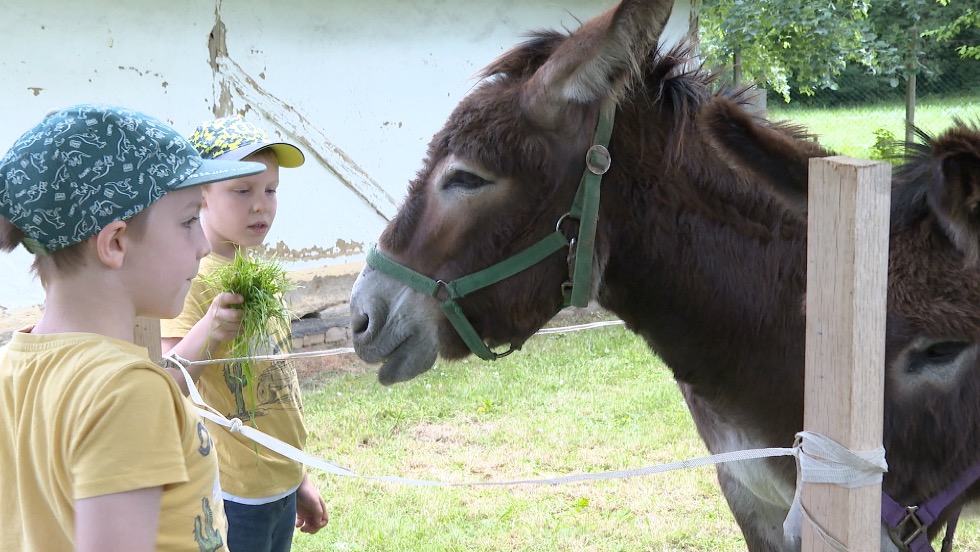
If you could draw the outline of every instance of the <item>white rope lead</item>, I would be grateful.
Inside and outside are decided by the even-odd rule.
[[[292,359],[301,358],[324,357],[345,354],[355,353],[355,349],[347,347],[321,351],[293,352],[295,353],[262,355],[247,357],[238,357],[200,360],[192,361],[183,358],[175,354],[166,356],[165,359],[174,359],[186,366],[195,365],[208,365],[250,361],[253,362],[269,362]]]
[[[378,476],[358,475],[351,470],[318,458],[243,423],[238,418],[228,419],[206,403],[200,395],[185,366],[196,364],[208,364],[246,361],[272,361],[293,358],[303,358],[354,353],[353,348],[340,348],[332,350],[238,358],[192,361],[173,355],[164,358],[181,370],[192,401],[197,405],[201,416],[229,430],[296,461],[338,476],[420,486],[439,487],[545,485],[636,477],[683,469],[696,468],[730,462],[785,456],[795,456],[797,467],[797,480],[795,496],[784,524],[784,535],[787,543],[800,543],[802,520],[806,519],[824,542],[839,552],[848,552],[845,546],[830,535],[813,520],[800,501],[803,482],[830,483],[850,488],[879,484],[887,468],[884,447],[870,451],[853,451],[820,434],[805,431],[797,434],[793,447],[740,450],[642,468],[570,475],[551,478],[451,483],[394,476]],[[561,333],[621,324],[618,320],[539,330],[537,334]]]
[[[198,407],[198,413],[203,417],[225,428],[232,433],[238,433],[251,440],[279,454],[291,459],[336,475],[351,477],[355,475],[352,471],[309,454],[304,451],[243,423],[240,419],[236,418],[229,419],[205,402],[196,387],[190,375],[176,356],[164,357],[180,369],[188,389],[190,398]]]
[[[359,475],[348,469],[309,454],[291,445],[243,423],[237,418],[229,419],[218,412],[204,401],[184,365],[185,359],[175,356],[164,357],[180,369],[188,389],[190,398],[198,407],[199,414],[233,433],[237,433],[279,454],[306,465],[340,476],[420,486],[439,487],[541,485],[555,485],[574,482],[629,478],[682,469],[702,467],[726,462],[795,455],[795,448],[774,448],[736,451],[643,468],[571,475],[552,478],[452,483],[392,476],[377,476]]]
[[[391,476],[373,476],[359,475],[350,470],[311,455],[243,423],[237,418],[227,419],[204,401],[183,364],[186,360],[174,356],[166,358],[181,370],[192,401],[197,405],[202,416],[233,432],[238,433],[282,455],[307,465],[341,476],[428,486],[452,487],[457,486],[506,486],[536,484],[553,485],[576,482],[638,477],[682,469],[696,468],[731,462],[785,456],[797,457],[803,481],[830,482],[851,487],[873,484],[875,476],[880,483],[883,468],[878,467],[884,462],[884,449],[866,453],[857,453],[845,449],[828,438],[809,432],[802,432],[797,435],[797,442],[793,447],[740,450],[641,468],[569,475],[550,478],[450,483]]]
[[[175,355],[170,356],[178,360],[186,366],[195,365],[208,365],[250,361],[257,362],[268,362],[291,359],[322,357],[356,353],[353,348],[346,347],[320,351],[310,351],[248,357],[237,357],[191,361]],[[543,335],[572,332],[624,324],[623,320],[609,320],[562,327],[544,328],[537,331],[534,335]]]
[[[625,323],[621,320],[613,320],[609,321],[602,321],[569,326],[561,327],[543,328],[537,331],[534,335],[543,335],[559,333],[565,333],[616,325],[622,325]]]

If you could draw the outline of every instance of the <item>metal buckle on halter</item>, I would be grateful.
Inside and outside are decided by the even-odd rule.
[[[508,350],[502,353],[497,353],[491,351],[493,355],[493,360],[497,360],[497,359],[505,357],[521,349],[520,345],[516,346],[511,344]]]
[[[435,299],[440,302],[444,302],[451,299],[452,295],[448,283],[440,279],[441,280],[436,280],[437,287],[435,291],[432,296]]]
[[[611,156],[607,148],[602,145],[597,144],[590,147],[586,154],[586,165],[589,171],[597,175],[603,175],[608,171],[611,165]]]
[[[567,239],[568,235],[562,229],[563,223],[567,221],[572,220],[579,222],[579,217],[574,215],[569,212],[565,212],[558,220],[556,224],[556,231],[562,233]]]
[[[569,248],[567,256],[568,279],[561,284],[561,290],[563,299],[563,303],[566,307],[571,304],[572,290],[574,285],[575,263],[577,250],[575,237],[569,240]]]
[[[556,224],[556,231],[562,233],[568,241],[568,253],[566,259],[568,270],[568,279],[561,284],[561,290],[564,306],[570,305],[572,292],[576,252],[576,237],[569,237],[562,231],[562,226],[566,221],[573,220],[578,223],[580,219],[570,213],[566,213],[559,218]]]
[[[916,514],[919,506],[907,506],[905,516],[898,522],[894,528],[889,528],[888,532],[894,544],[899,547],[901,551],[905,552],[909,551],[911,545],[914,540],[925,532],[927,528],[921,521]],[[903,538],[902,536],[906,529],[912,530],[908,536]]]

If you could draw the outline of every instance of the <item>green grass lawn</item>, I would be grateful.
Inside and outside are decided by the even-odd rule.
[[[905,108],[903,103],[891,103],[830,109],[822,108],[801,108],[770,100],[768,115],[772,120],[788,120],[803,125],[816,135],[821,144],[840,154],[863,159],[871,158],[876,129],[885,129],[901,141],[905,135]],[[956,117],[980,124],[980,96],[922,100],[916,105],[915,124],[926,131],[935,134],[949,127]]]
[[[377,383],[374,370],[352,362],[340,372],[324,373],[306,384],[305,403],[311,433],[309,451],[366,475],[391,475],[450,483],[501,481],[599,472],[659,464],[708,454],[694,431],[690,417],[670,374],[636,337],[618,326],[563,335],[537,336],[527,343],[524,351],[491,364],[477,360],[442,363],[413,381],[385,388]],[[295,537],[296,551],[357,550],[742,550],[741,537],[719,492],[712,467],[630,479],[550,485],[432,488],[337,477],[314,472],[328,501],[332,523],[318,535]]]
[[[619,326],[531,338],[523,351],[494,363],[475,360],[453,363],[440,362],[431,371],[410,382],[389,387],[378,385],[374,370],[349,357],[338,366],[305,381],[305,401],[310,431],[309,452],[368,476],[395,476],[448,483],[461,483],[543,478],[650,466],[707,455],[669,371],[648,350],[640,339]],[[713,467],[616,480],[549,485],[427,487],[345,478],[312,471],[328,503],[331,523],[317,535],[297,534],[293,542],[298,552],[350,550],[421,551],[582,551],[744,551],[744,543],[717,485]],[[964,520],[958,533],[959,550],[980,550],[980,534],[975,523]]]

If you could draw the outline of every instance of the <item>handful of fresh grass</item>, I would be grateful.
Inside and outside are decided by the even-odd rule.
[[[236,293],[244,298],[243,302],[234,306],[243,310],[241,330],[236,338],[231,341],[228,355],[232,358],[248,358],[267,353],[271,334],[279,328],[288,332],[290,313],[284,301],[284,293],[293,288],[279,262],[238,250],[231,263],[218,267],[205,277],[205,282],[214,290]],[[240,361],[242,372],[242,384],[243,397],[247,393],[251,403],[247,410],[253,425],[256,404],[254,364],[251,360]]]

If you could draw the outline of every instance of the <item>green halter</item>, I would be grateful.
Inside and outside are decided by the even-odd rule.
[[[523,343],[512,344],[505,353],[496,353],[482,340],[456,301],[469,294],[510,277],[542,261],[557,251],[568,247],[569,280],[562,284],[563,306],[587,307],[592,291],[592,267],[602,176],[611,166],[611,158],[607,148],[613,127],[616,105],[612,99],[606,99],[602,104],[592,145],[586,153],[586,167],[570,210],[558,220],[555,231],[528,248],[492,266],[449,282],[432,279],[396,262],[382,253],[373,245],[369,251],[366,260],[368,265],[421,293],[439,300],[443,312],[472,352],[484,360],[495,360],[520,349]],[[567,239],[560,228],[565,219],[579,219],[578,238]]]

